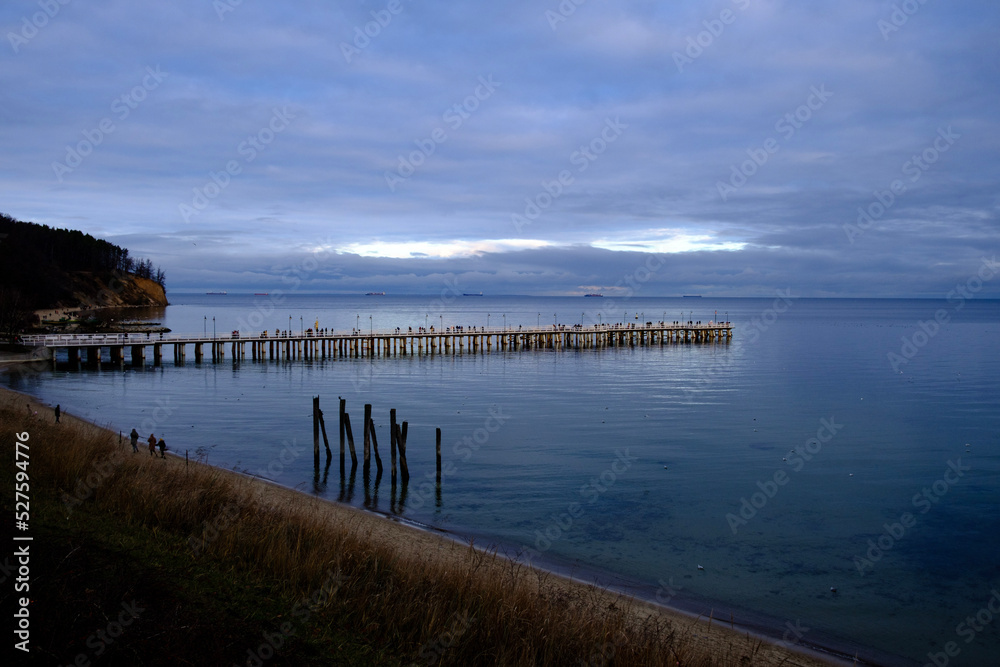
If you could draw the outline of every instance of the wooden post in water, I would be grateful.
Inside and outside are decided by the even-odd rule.
[[[344,417],[344,421],[347,440],[349,447],[352,460],[352,470],[357,467],[357,459],[354,441],[350,421],[349,414],[345,412]]]
[[[313,397],[313,429],[314,451],[314,466],[319,467],[320,456],[319,451],[319,436],[320,432],[319,423],[319,396]]]
[[[346,412],[346,399],[341,398],[339,396],[340,433],[340,464],[341,472],[344,472],[345,454],[345,424],[344,419]]]
[[[437,485],[441,485],[441,429],[436,427],[436,481]]]
[[[379,454],[375,430],[375,426],[373,420],[370,420],[369,427],[374,454],[376,462],[378,475],[381,475],[383,469],[383,465]]]
[[[404,421],[397,438],[398,442],[400,459],[400,465],[402,481],[404,487],[408,483],[409,477],[408,466],[406,456],[406,443],[408,426],[408,422]]]
[[[396,409],[390,409],[390,444],[391,466],[391,481],[394,486],[396,482],[397,472],[397,468],[396,464],[397,460],[397,436],[396,413]]]
[[[371,443],[369,426],[372,421],[371,416],[372,408],[372,404],[364,404],[364,425],[363,448],[363,461],[364,465],[363,470],[367,473],[370,469],[370,453]]]
[[[329,444],[327,434],[325,427],[325,422],[322,410],[320,408],[319,413],[319,420],[325,448],[326,452],[327,468],[329,465],[332,454]]]

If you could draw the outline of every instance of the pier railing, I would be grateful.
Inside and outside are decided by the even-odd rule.
[[[430,354],[457,354],[545,348],[573,349],[717,342],[728,341],[733,336],[730,322],[647,323],[641,324],[553,325],[529,327],[483,327],[447,326],[442,329],[431,327],[332,331],[326,330],[247,332],[233,331],[227,334],[150,333],[54,334],[23,336],[24,345],[53,349],[66,349],[71,362],[80,361],[81,351],[86,351],[88,363],[100,362],[102,348],[109,348],[112,361],[123,361],[126,348],[130,348],[133,364],[144,362],[147,347],[152,346],[154,362],[159,364],[164,344],[173,346],[175,362],[185,358],[187,344],[194,346],[196,361],[201,361],[205,344],[209,346],[213,361],[222,361],[228,344],[234,359],[246,359],[248,346],[252,360],[277,359],[317,359],[351,357],[388,357]]]

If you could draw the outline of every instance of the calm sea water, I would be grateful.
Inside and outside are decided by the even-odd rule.
[[[210,464],[257,473],[312,494],[402,516],[553,567],[693,611],[736,618],[787,640],[838,646],[883,664],[923,664],[953,641],[951,665],[995,665],[1000,646],[1000,596],[1000,301],[631,298],[244,296],[171,295],[172,305],[156,318],[177,333],[323,326],[341,330],[452,324],[504,326],[685,319],[730,319],[737,328],[731,343],[595,350],[534,350],[503,354],[279,362],[210,363],[174,365],[168,351],[163,365],[7,374],[6,384],[117,430],[162,434],[172,450],[204,457]],[[333,445],[337,450],[337,397],[344,397],[358,433],[364,403],[372,403],[378,441],[387,463],[389,409],[409,423],[408,455],[412,477],[404,497],[388,480],[340,479],[336,457],[330,470],[313,471],[311,397],[320,395]],[[445,474],[439,496],[432,483],[435,427],[442,428]]]

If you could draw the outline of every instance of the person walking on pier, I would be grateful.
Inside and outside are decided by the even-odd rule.
[[[158,444],[159,449],[161,458],[165,459],[165,452],[166,446],[164,438],[160,437]]]
[[[154,434],[151,433],[147,441],[148,443],[148,447],[150,455],[155,457],[155,451],[157,442]]]
[[[130,440],[133,451],[134,454],[138,452],[137,442],[138,444],[139,435],[136,429],[134,427],[130,434]]]

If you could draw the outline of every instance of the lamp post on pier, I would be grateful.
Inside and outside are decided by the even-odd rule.
[[[216,319],[213,315],[213,340],[217,339],[216,338]]]

